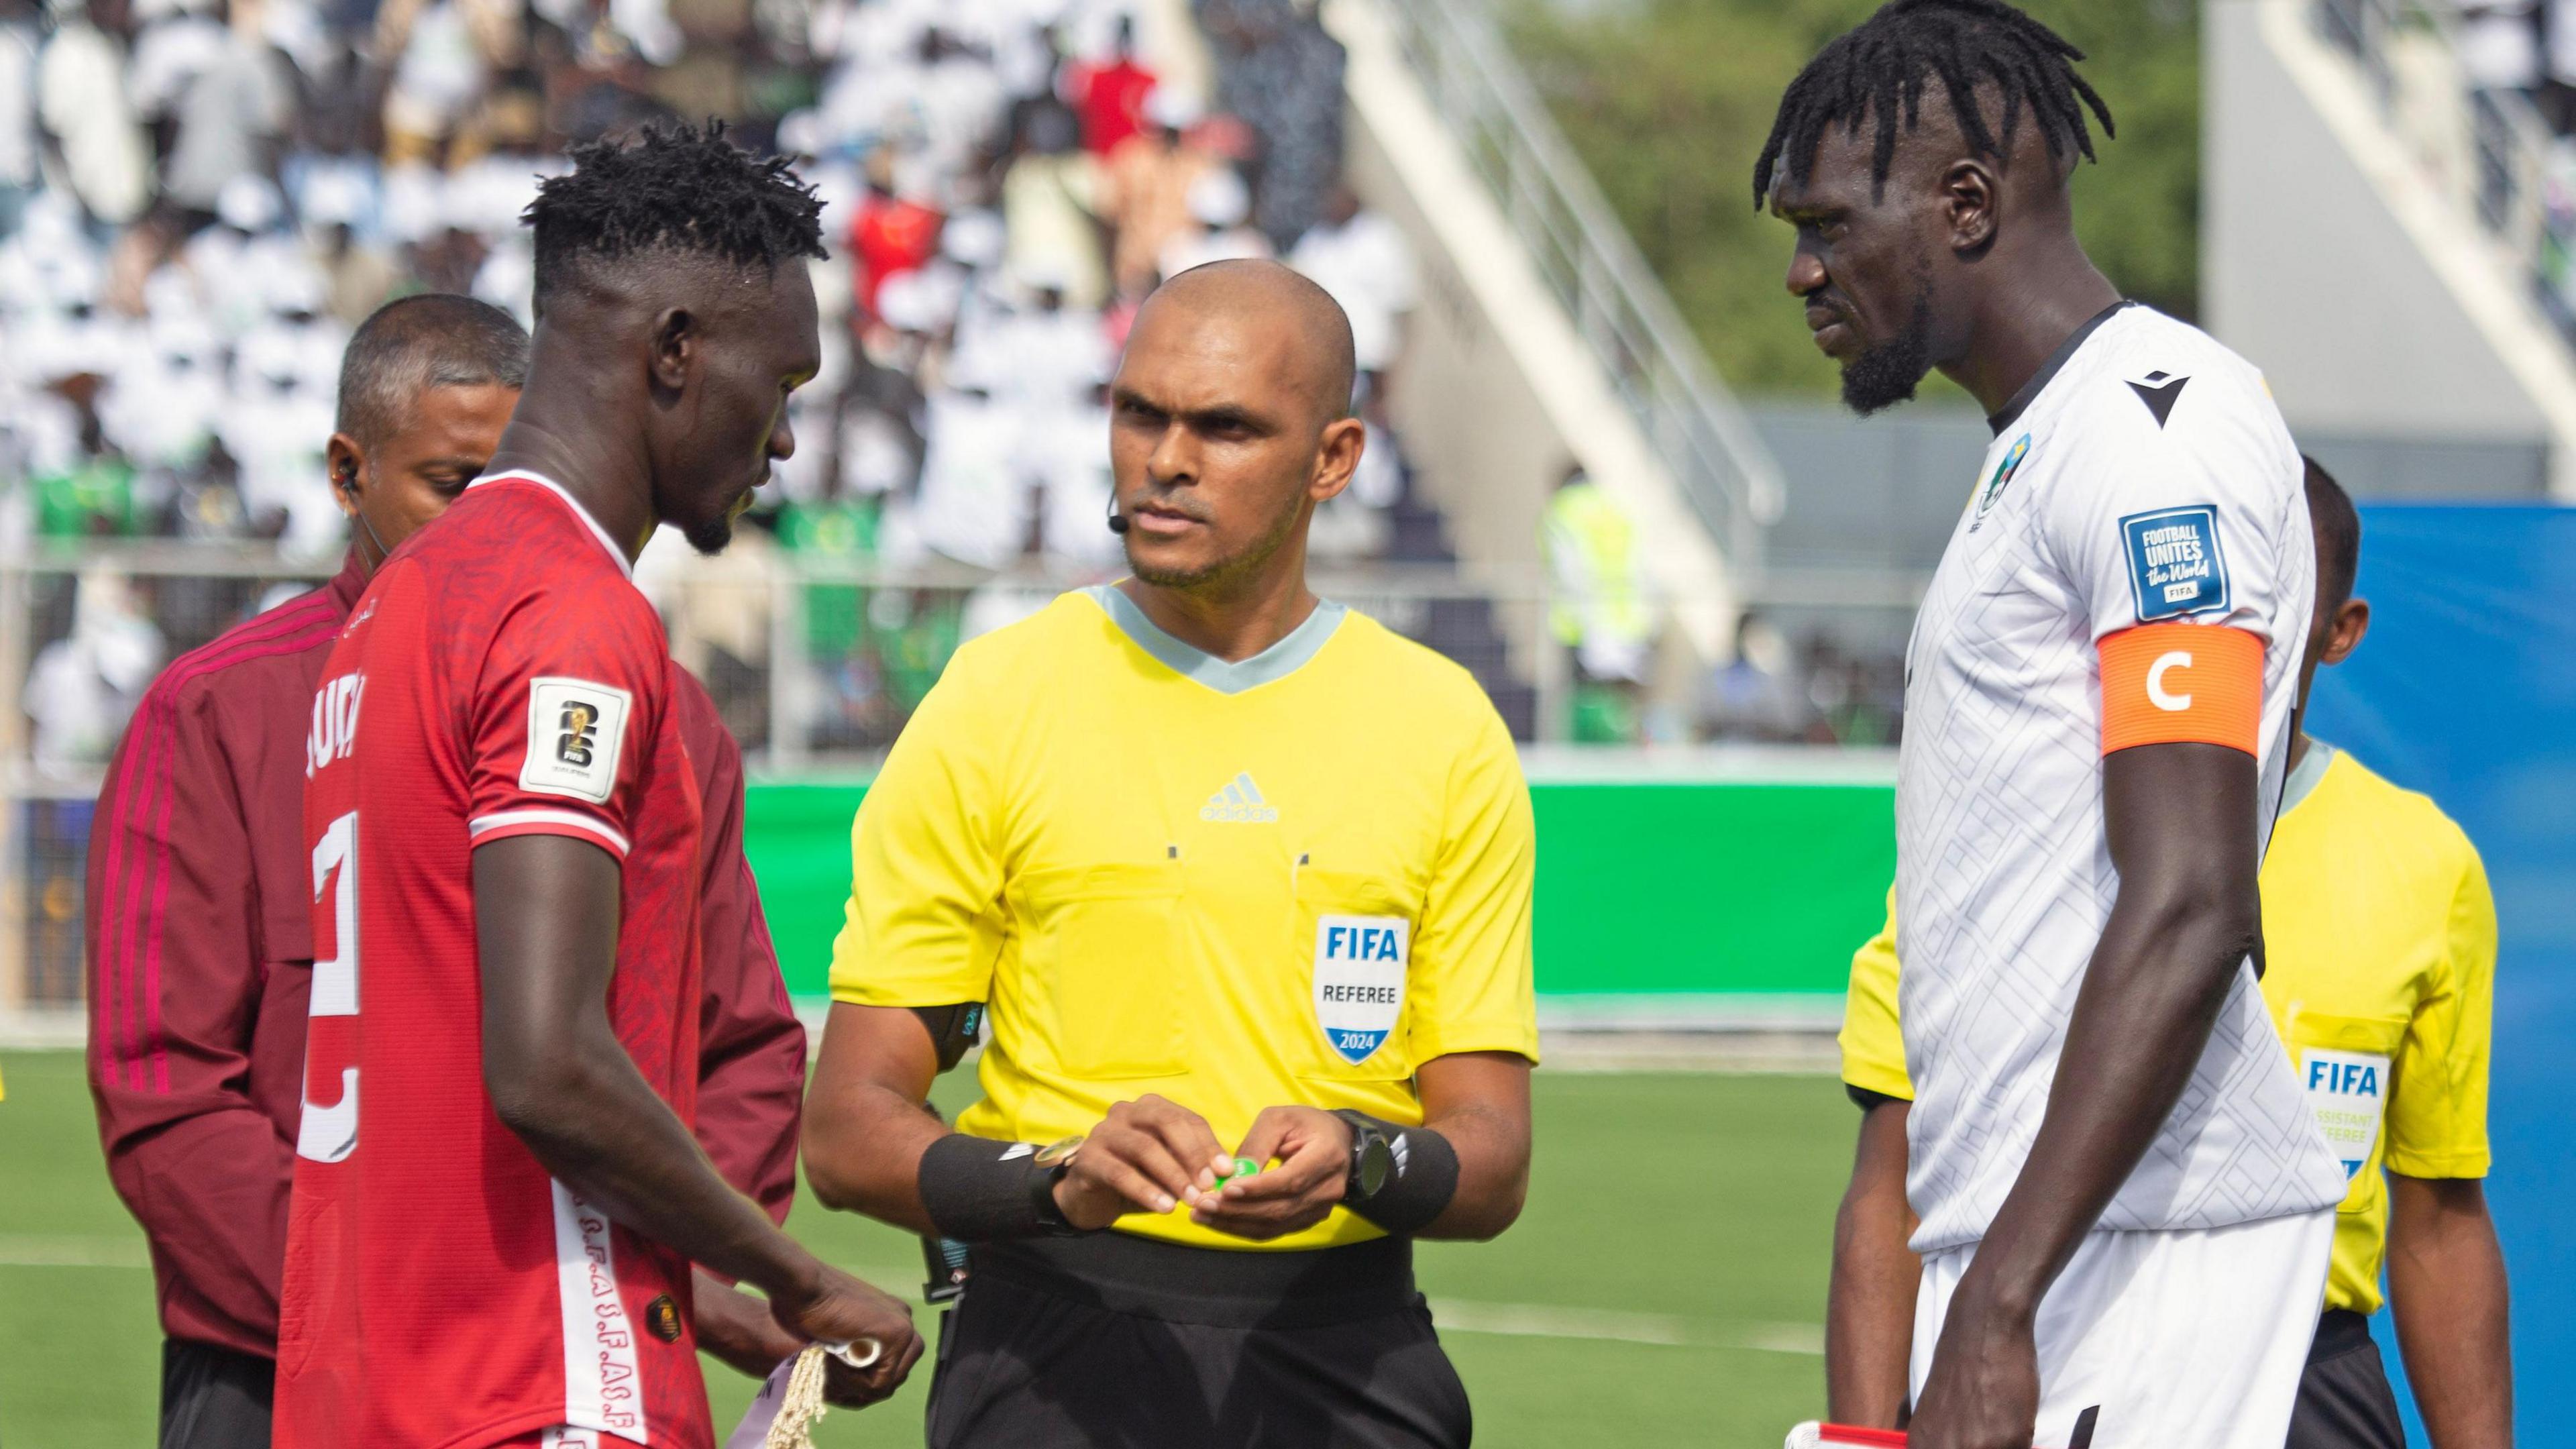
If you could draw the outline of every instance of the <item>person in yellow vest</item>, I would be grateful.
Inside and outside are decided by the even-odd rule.
[[[2396,788],[2336,747],[2302,735],[2293,743],[2282,811],[2261,872],[2266,1002],[2327,1140],[2351,1181],[2338,1214],[2325,1301],[2291,1424],[2288,1449],[2404,1449],[2398,1404],[2367,1324],[2382,1304],[2381,1267],[2417,1404],[2436,1449],[2506,1449],[2512,1441],[2506,1271],[2481,1186],[2490,1162],[2486,1112],[2496,928],[2492,897],[2477,851],[2426,796]],[[1855,954],[1841,1045],[1843,1082],[1864,1113],[1852,1179],[1837,1217],[1827,1328],[1828,1408],[1836,1423],[1894,1428],[1905,1419],[1918,1267],[1906,1244],[1914,1225],[1906,1201],[1907,1117],[1913,1095],[1900,1028],[1900,968],[1892,891],[1887,925]],[[2303,667],[2301,701],[2319,664],[2339,664],[2361,644],[2371,611],[2353,592],[2361,529],[2350,498],[2312,459],[2305,482],[2316,546],[2318,601]]]
[[[1470,1408],[1412,1279],[1413,1238],[1492,1238],[1518,1216],[1530,1162],[1529,1072],[1538,1052],[1529,947],[1535,833],[1514,747],[1492,704],[1463,669],[1306,589],[1304,541],[1315,507],[1345,487],[1362,451],[1348,322],[1326,292],[1278,264],[1241,260],[1184,271],[1144,303],[1112,387],[1113,519],[1134,577],[1077,593],[961,648],[895,745],[854,822],[854,887],[830,975],[834,1002],[807,1104],[803,1160],[817,1198],[965,1246],[963,1295],[944,1321],[928,1417],[929,1446],[1322,1445],[1466,1449]],[[961,1057],[979,1015],[990,1024],[974,1102],[949,1131],[921,1106],[936,1073]]]
[[[1639,734],[1638,697],[1651,676],[1654,639],[1652,618],[1642,593],[1635,524],[1629,512],[1577,465],[1569,469],[1551,495],[1541,520],[1541,543],[1553,594],[1549,623],[1559,645],[1570,652],[1575,676],[1573,738],[1580,743],[1633,743]]]

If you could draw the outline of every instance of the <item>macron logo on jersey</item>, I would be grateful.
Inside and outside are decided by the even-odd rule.
[[[1202,820],[1217,823],[1276,823],[1280,817],[1277,809],[1268,805],[1251,776],[1247,772],[1239,774],[1211,798],[1199,813]]]

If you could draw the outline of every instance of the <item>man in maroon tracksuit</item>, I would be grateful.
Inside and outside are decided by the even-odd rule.
[[[302,846],[302,800],[318,676],[347,615],[385,554],[452,502],[493,453],[525,375],[529,338],[506,313],[463,297],[428,295],[389,303],[357,331],[344,358],[330,479],[356,534],[345,566],[328,585],[258,616],[172,663],[146,694],[109,770],[87,864],[89,1072],[112,1182],[149,1237],[165,1343],[161,1435],[163,1449],[267,1447],[279,1300],[306,1041],[312,871]],[[684,688],[676,703],[704,805],[702,1062],[695,1133],[724,1177],[784,1221],[792,1197],[806,1039],[788,1004],[743,849],[740,752],[702,688]],[[699,1274],[694,1321],[701,1345],[745,1371],[760,1375],[797,1347],[754,1298]]]

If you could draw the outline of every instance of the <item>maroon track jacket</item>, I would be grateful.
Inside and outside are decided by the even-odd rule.
[[[305,754],[319,672],[366,579],[354,552],[330,584],[260,615],[172,663],[150,687],[122,741],[101,793],[88,856],[86,927],[89,1074],[112,1183],[149,1238],[166,1334],[273,1358],[305,1047],[310,963],[311,869],[301,844]],[[681,672],[680,727],[704,797],[702,1075],[695,1132],[721,1173],[783,1222],[791,1202],[807,1043],[788,1001],[742,846],[743,798],[740,752],[701,686]]]

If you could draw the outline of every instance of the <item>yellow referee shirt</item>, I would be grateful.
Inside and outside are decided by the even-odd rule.
[[[2462,831],[2424,795],[2398,789],[2334,748],[2314,741],[2292,777],[2260,876],[2268,964],[2261,990],[2331,1147],[2342,1160],[2352,1184],[2339,1212],[2324,1306],[2370,1313],[2378,1309],[2389,1210],[2383,1168],[2422,1179],[2483,1178],[2490,1164],[2486,1109],[2497,933],[2493,902],[2481,861]],[[1841,1042],[1844,1080],[1855,1088],[1905,1100],[1913,1096],[1899,1024],[1892,913],[1881,933],[1856,952]]]
[[[1353,1108],[1402,1124],[1423,1120],[1412,1078],[1420,1062],[1459,1051],[1537,1052],[1530,944],[1534,841],[1529,801],[1511,738],[1466,671],[1362,616],[1326,603],[1278,645],[1244,662],[1219,661],[1159,630],[1117,589],[1070,593],[1029,619],[964,645],[903,732],[855,818],[853,892],[830,975],[835,1000],[884,1008],[989,1003],[980,1099],[956,1123],[975,1136],[1042,1143],[1092,1130],[1114,1103],[1155,1092],[1202,1115],[1230,1148],[1266,1106]],[[1201,1228],[1182,1211],[1122,1219],[1121,1231],[1204,1247],[1310,1249],[1380,1236],[1373,1224],[1339,1209],[1315,1228],[1260,1246]]]

